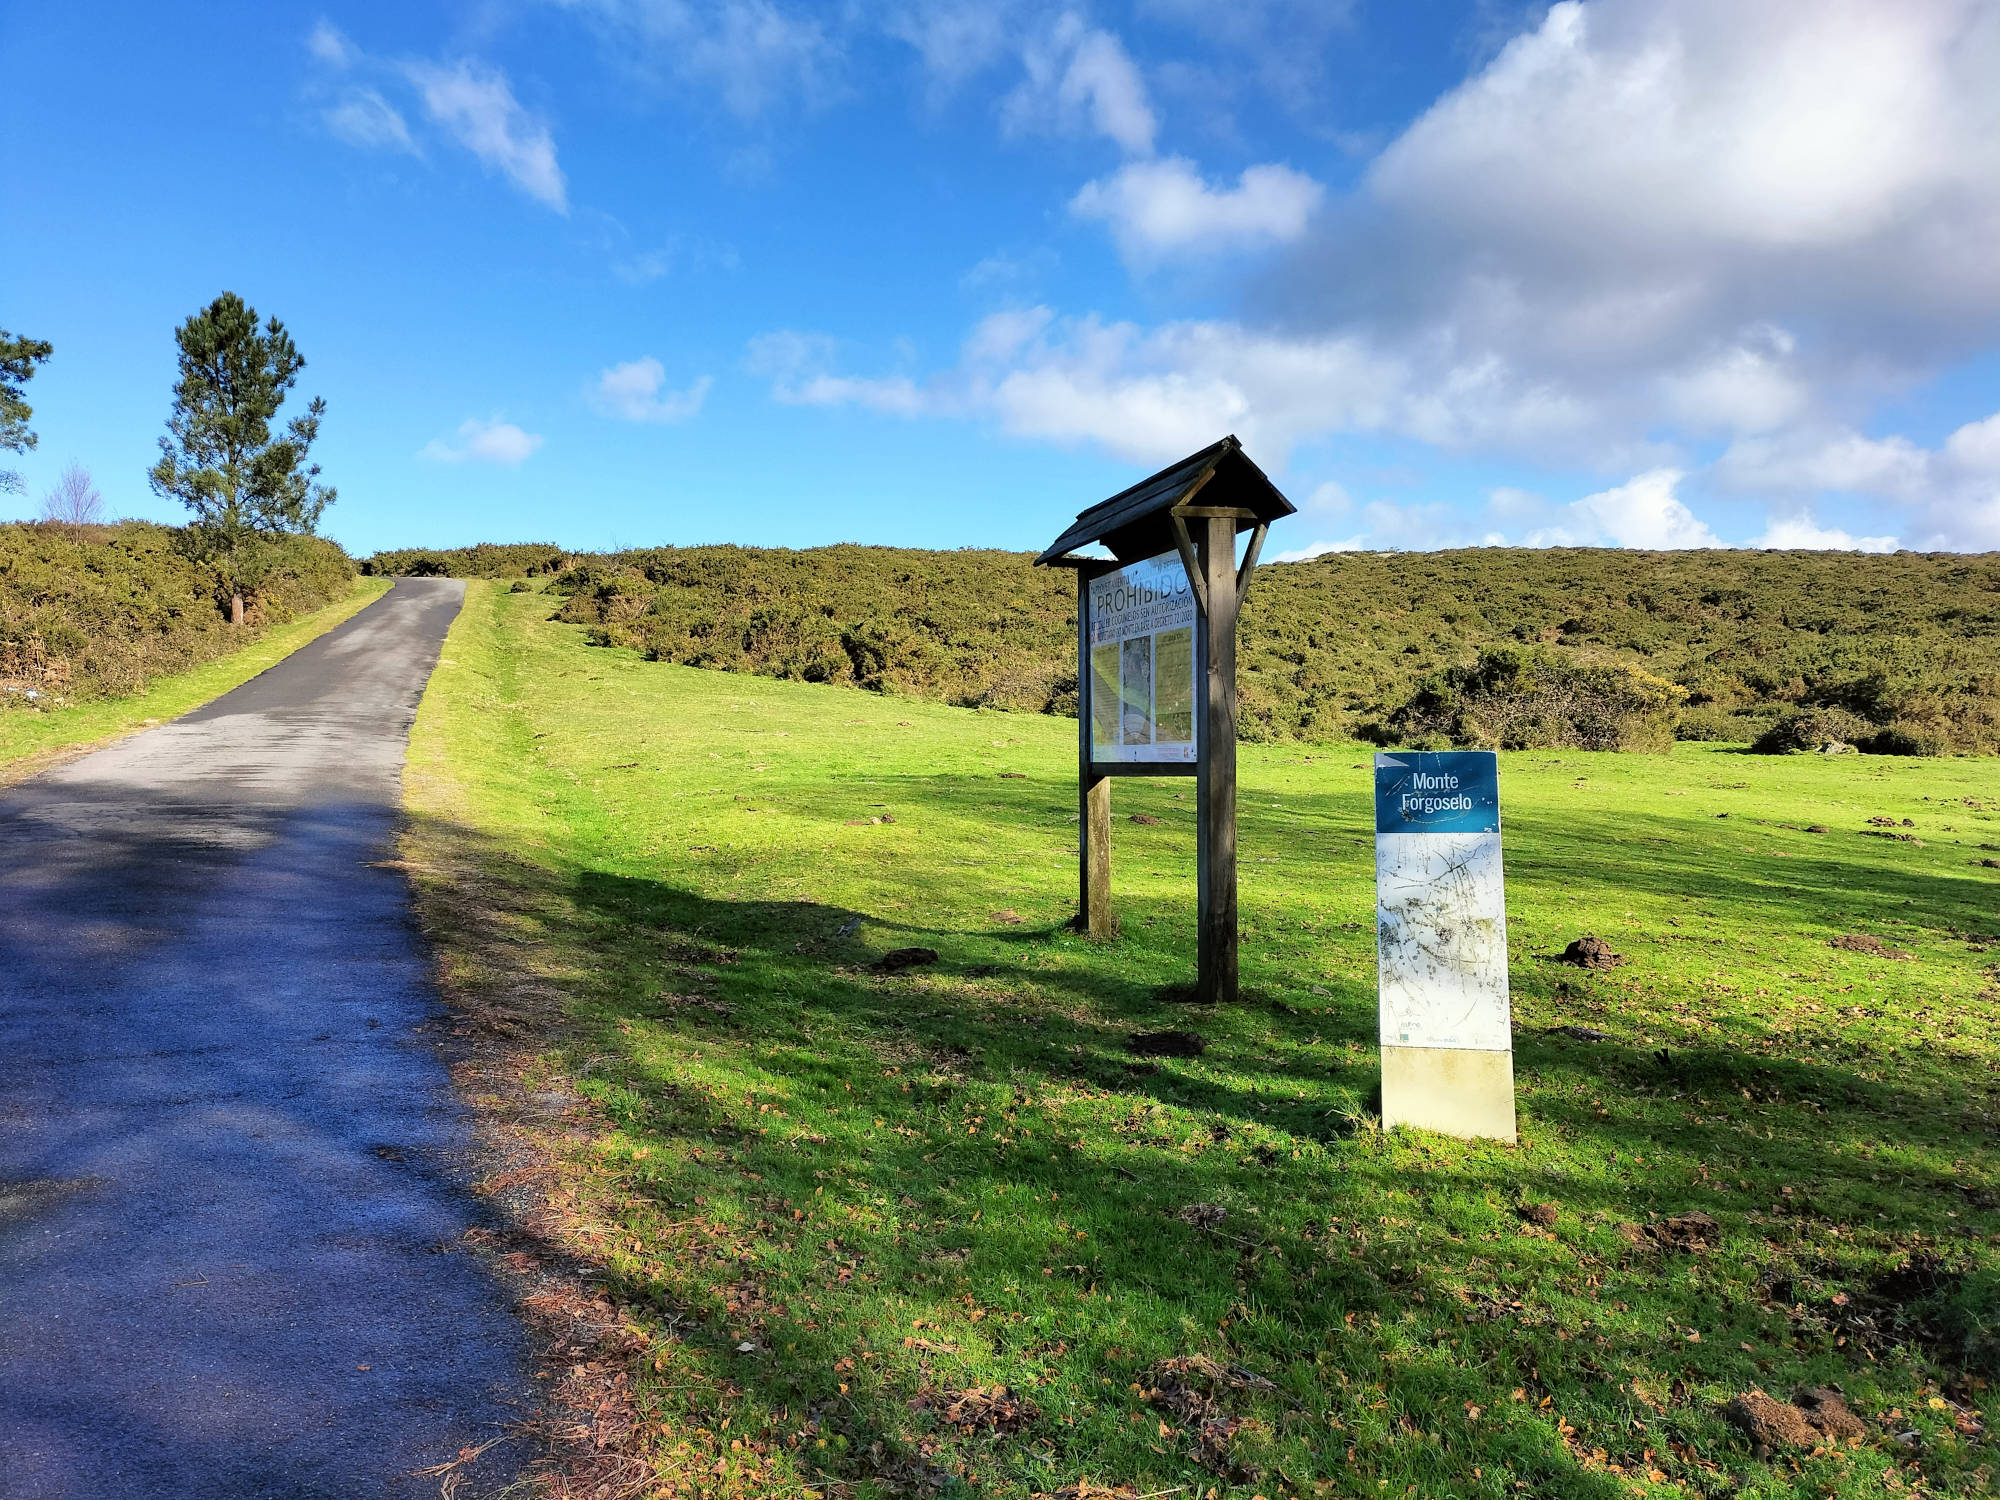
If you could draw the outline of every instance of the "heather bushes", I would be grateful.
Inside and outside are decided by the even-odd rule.
[[[1751,748],[1758,753],[1777,754],[1850,750],[1875,737],[1876,728],[1857,715],[1840,708],[1814,708],[1787,712],[1753,741]]]
[[[191,557],[182,530],[129,520],[113,525],[0,524],[0,709],[34,708],[137,691],[154,677],[190,668],[244,644],[247,630],[229,626],[225,579],[214,567]],[[256,591],[248,598],[247,628],[283,622],[343,596],[352,585],[355,564],[336,544],[317,537],[293,537],[273,544],[261,561]]]
[[[1500,647],[1483,650],[1473,664],[1448,668],[1424,680],[1386,724],[1363,725],[1363,736],[1379,743],[1422,747],[1447,745],[1504,749],[1555,747],[1595,750],[1671,750],[1675,709],[1688,697],[1687,690],[1625,663],[1591,661],[1539,649]]]
[[[360,573],[369,576],[451,577],[500,579],[534,577],[560,572],[571,555],[550,544],[480,544],[465,549],[402,549],[377,553],[360,563]]]
[[[1710,551],[1662,554],[1598,549],[1476,549],[1446,553],[1344,554],[1259,569],[1239,630],[1239,726],[1245,739],[1344,740],[1371,726],[1450,738],[1449,718],[1470,738],[1665,745],[1665,735],[1748,744],[1790,711],[1837,708],[1866,722],[1865,748],[1894,753],[2000,751],[2000,557]],[[595,639],[664,660],[1027,711],[1075,712],[1073,583],[1068,575],[1032,567],[1026,554],[842,546],[795,551],[730,547],[666,548],[564,559],[550,583],[561,617],[593,628]],[[380,555],[370,568],[395,572],[426,556],[449,572],[556,566],[554,547]],[[1506,681],[1474,671],[1483,651],[1516,649],[1542,665]],[[1666,682],[1686,694],[1673,708],[1615,706],[1659,691],[1648,682]],[[1636,670],[1646,680],[1601,676],[1615,666]],[[1572,665],[1560,688],[1548,674]]]

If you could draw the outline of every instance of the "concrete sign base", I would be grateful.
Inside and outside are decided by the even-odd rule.
[[[1382,1127],[1410,1126],[1465,1138],[1494,1138],[1513,1143],[1517,1133],[1511,1052],[1391,1046],[1381,1048]]]

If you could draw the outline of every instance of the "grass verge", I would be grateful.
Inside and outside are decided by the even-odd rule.
[[[390,579],[358,577],[350,594],[310,614],[261,634],[251,644],[183,673],[157,678],[139,693],[42,712],[16,709],[0,712],[0,786],[10,785],[138,730],[178,717],[241,685],[381,597],[393,583]]]
[[[1991,1493],[1995,1453],[1980,1412],[1999,1373],[2000,979],[2000,805],[1984,762],[1751,757],[1704,745],[1655,757],[1526,752],[1503,760],[1522,1144],[1514,1149],[1376,1128],[1371,801],[1362,751],[1245,746],[1241,816],[1246,1003],[1216,1012],[1171,1006],[1158,992],[1192,970],[1192,814],[1186,782],[1117,785],[1119,943],[1092,945],[1063,929],[1074,890],[1074,733],[1069,723],[649,664],[546,620],[547,600],[474,582],[413,736],[405,851],[445,985],[489,1047],[463,1081],[519,1164],[484,1185],[516,1211],[515,1270],[547,1275],[554,1488],[571,1493],[878,1495],[907,1492],[1149,1496],[1834,1496]],[[1861,1418],[1857,1429],[1763,1452],[1724,1412],[1733,1397],[1832,1386]],[[1566,969],[1551,956],[1591,932],[1628,958],[1607,972]],[[1174,1029],[1199,1036],[1198,1056],[1137,1056],[1131,1038]],[[921,945],[937,961],[889,973],[883,953]]]

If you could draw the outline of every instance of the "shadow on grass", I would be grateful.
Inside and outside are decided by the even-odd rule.
[[[1833,1059],[1706,1045],[1659,1058],[1642,1046],[1523,1036],[1518,1057],[1530,1151],[1374,1133],[1364,1111],[1375,1080],[1373,999],[1351,994],[1315,1012],[1253,1004],[1198,1015],[1211,1046],[1201,1060],[1140,1062],[1124,1048],[1130,1031],[1191,1023],[1105,953],[1059,931],[967,933],[805,901],[718,900],[665,882],[586,868],[566,877],[443,824],[415,839],[458,849],[485,872],[475,899],[437,933],[504,970],[512,940],[561,956],[579,1086],[615,1130],[585,1169],[617,1250],[602,1257],[612,1284],[676,1350],[648,1399],[672,1432],[717,1434],[722,1412],[806,1475],[894,1490],[977,1480],[1050,1491],[1086,1473],[1150,1486],[1222,1482],[1378,1494],[1378,1479],[1434,1493],[1621,1495],[1621,1475],[1658,1467],[1700,1486],[1748,1461],[1715,1416],[1730,1391],[1835,1380],[1900,1401],[1924,1379],[1961,1379],[1977,1348],[1848,1340],[1830,1299],[1925,1245],[1970,1258],[1996,1218],[1950,1171],[1916,1162],[1973,1121],[1989,1078],[1947,1059],[1914,1094]],[[1197,1408],[1151,1397],[1163,1360],[1199,1353],[1274,1383],[1210,1393],[1208,1416],[1244,1425],[1215,1438]],[[1694,1207],[1723,1218],[1724,1245],[1674,1256],[1617,1228]],[[1039,1412],[1016,1433],[944,1418],[949,1396],[1001,1383]],[[1889,899],[1923,877],[1856,864],[1823,872],[1838,900]],[[893,977],[869,967],[883,947],[933,946],[940,962]],[[1643,878],[1677,895],[1721,866],[1687,858]],[[1561,1203],[1555,1231],[1523,1227],[1515,1206],[1548,1197]],[[1046,795],[982,785],[967,795],[1031,809]],[[1704,1093],[1757,1095],[1710,1106]]]

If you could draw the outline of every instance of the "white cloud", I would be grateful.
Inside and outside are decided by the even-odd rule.
[[[1014,18],[1010,7],[999,0],[947,0],[904,0],[888,9],[882,23],[886,33],[916,49],[933,83],[948,89],[984,70],[1009,53],[1013,43]]]
[[[1301,512],[1309,516],[1319,516],[1326,517],[1344,515],[1352,509],[1354,503],[1351,494],[1339,481],[1327,480],[1318,484],[1300,507]]]
[[[787,329],[757,336],[751,339],[746,349],[745,368],[753,374],[770,376],[779,381],[791,379],[807,367],[821,367],[834,357],[836,345],[829,336]]]
[[[1401,502],[1378,498],[1358,508],[1362,529],[1344,540],[1322,540],[1280,554],[1271,560],[1278,562],[1306,561],[1332,553],[1363,551],[1425,551],[1488,545],[1507,545],[1500,533],[1479,530],[1470,516],[1457,507],[1443,502]]]
[[[1903,500],[1919,499],[1931,482],[1935,457],[1901,436],[1873,440],[1845,428],[1825,429],[1806,427],[1779,434],[1741,439],[1730,446],[1715,466],[1716,479],[1726,487],[1745,493],[1782,493],[1806,495],[1829,491],[1875,493]]]
[[[321,64],[334,69],[344,69],[361,58],[360,52],[339,29],[322,17],[314,26],[307,39],[308,52]]]
[[[504,175],[529,196],[562,214],[568,210],[566,186],[548,125],[519,105],[504,74],[478,63],[464,60],[447,65],[411,62],[402,70],[417,89],[429,118],[490,169]]]
[[[367,149],[387,149],[416,154],[416,148],[403,115],[375,89],[366,87],[352,90],[338,102],[322,111],[322,120],[333,135],[349,144]]]
[[[1508,487],[1495,488],[1476,512],[1439,501],[1409,502],[1375,499],[1357,507],[1361,528],[1343,541],[1317,542],[1277,560],[1301,560],[1335,550],[1428,550],[1473,546],[1585,547],[1610,546],[1650,550],[1724,547],[1725,543],[1678,498],[1677,487],[1683,476],[1675,470],[1644,471],[1623,485],[1597,492],[1569,504],[1555,504],[1538,495]],[[1812,545],[1804,542],[1758,542],[1748,545]],[[1301,512],[1311,520],[1312,501]]]
[[[1794,515],[1769,518],[1764,533],[1744,545],[1753,548],[1820,550],[1849,550],[1878,553],[1894,552],[1898,544],[1895,536],[1856,537],[1843,530],[1822,528],[1813,519],[1810,512],[1802,511]]]
[[[1796,341],[1782,330],[1767,325],[1745,329],[1737,340],[1711,356],[1663,373],[1659,381],[1662,414],[1692,433],[1771,431],[1797,419],[1808,411],[1812,400],[1811,388],[1791,360]]]
[[[439,63],[411,60],[394,64],[371,58],[323,19],[307,39],[310,52],[324,67],[335,72],[360,70],[401,87],[413,88],[430,122],[475,156],[486,167],[505,176],[529,196],[562,214],[568,212],[566,185],[548,125],[518,103],[503,72],[473,60]],[[421,154],[404,114],[375,87],[354,83],[320,114],[330,133],[352,145]],[[323,82],[308,92],[323,92]]]
[[[615,217],[586,210],[587,217],[601,226],[596,242],[608,254],[611,271],[621,282],[642,287],[670,276],[733,273],[740,269],[740,256],[731,244],[696,235],[673,233],[651,246],[636,245],[629,230]]]
[[[1486,367],[1453,372],[1441,385],[1420,379],[1415,368],[1358,339],[1338,336],[1308,339],[1255,331],[1234,323],[1198,320],[1145,329],[1133,323],[1061,317],[1041,307],[997,313],[977,323],[965,339],[958,367],[921,382],[901,374],[888,381],[832,375],[832,344],[818,341],[773,389],[781,399],[829,404],[853,402],[912,415],[980,415],[995,418],[1008,433],[1069,443],[1093,443],[1134,462],[1165,462],[1233,430],[1270,466],[1283,468],[1294,443],[1332,431],[1393,432],[1455,447],[1482,440],[1559,439],[1587,421],[1587,412],[1542,390],[1483,389],[1475,401],[1456,398],[1493,377]]]
[[[715,91],[729,111],[743,121],[757,120],[789,104],[819,105],[838,93],[844,51],[838,38],[828,32],[827,20],[839,20],[805,7],[785,7],[768,0],[554,0],[564,8],[585,16],[599,29],[616,63],[658,87],[698,87]]]
[[[1045,32],[1024,44],[1021,55],[1026,77],[1002,104],[1002,121],[1015,135],[1090,130],[1105,136],[1132,154],[1151,153],[1158,124],[1139,70],[1115,34],[1088,26],[1076,13],[1064,13]]]
[[[705,374],[683,391],[663,390],[665,369],[659,360],[650,356],[606,368],[592,391],[593,403],[605,414],[634,422],[675,423],[690,419],[701,411],[713,379]]]
[[[456,443],[434,438],[420,450],[418,457],[431,461],[446,463],[485,462],[515,468],[542,446],[544,439],[497,417],[488,420],[468,419],[456,430]]]
[[[1304,562],[1327,554],[1366,550],[1363,536],[1357,536],[1337,541],[1317,541],[1306,546],[1277,554],[1269,560],[1275,563]]]
[[[645,285],[671,274],[675,261],[674,249],[669,246],[640,252],[613,263],[612,270],[619,279],[633,285]]]
[[[1930,229],[1989,225],[1996,196],[1994,118],[1984,104],[2000,38],[1991,9],[1972,0],[1916,0],[1890,7],[1863,0],[1770,0],[1751,8],[1715,0],[1604,0],[1553,5],[1539,28],[1513,41],[1486,71],[1447,95],[1383,154],[1370,173],[1373,197],[1502,256],[1503,266],[1544,279],[1564,263],[1595,276],[1635,271],[1648,280],[1695,269],[1704,281],[1766,280],[1804,255],[1864,261],[1915,256],[1991,291],[2000,275],[1973,262],[1972,246],[1935,240]],[[1920,206],[1945,216],[1938,227],[1909,222]],[[1798,290],[1820,298],[1825,282]]]
[[[1575,503],[1571,510],[1618,546],[1655,550],[1670,550],[1719,547],[1723,545],[1706,524],[1697,519],[1675,492],[1682,472],[1663,468],[1642,473],[1623,485],[1592,494]]]
[[[1298,241],[1325,193],[1315,180],[1282,164],[1257,165],[1244,170],[1233,188],[1209,186],[1191,160],[1179,156],[1129,163],[1109,177],[1086,184],[1069,205],[1075,216],[1107,222],[1126,260],[1143,264],[1176,252],[1228,250]]]
[[[1889,7],[1866,0],[1599,0],[1558,4],[1479,73],[1443,97],[1372,163],[1363,186],[1267,287],[1268,310],[1296,324],[1332,323],[1408,348],[1431,347],[1459,363],[1489,357],[1515,382],[1556,385],[1588,398],[1605,433],[1762,431],[1937,367],[2000,332],[2000,259],[1980,251],[2000,232],[2000,116],[1987,105],[2000,60],[2000,10],[1973,0],[1915,0]]]
[[[1843,493],[1886,499],[1907,511],[1906,544],[1926,549],[2000,549],[2000,413],[1958,427],[1937,449],[1926,449],[1899,435],[1872,439],[1847,428],[1811,428],[1735,442],[1717,462],[1714,473],[1719,484],[1741,493],[1785,497],[1798,502],[1823,493]]]
[[[1056,252],[1046,247],[1037,247],[1019,254],[1000,251],[981,259],[959,279],[960,290],[970,293],[981,293],[1004,287],[1018,287],[1035,283],[1050,273],[1059,265],[1060,259]]]
[[[1231,110],[1239,100],[1253,101],[1256,107],[1278,102],[1317,128],[1325,125],[1328,91],[1325,61],[1337,55],[1337,34],[1352,27],[1356,0],[1139,0],[1137,10],[1149,20],[1176,23],[1202,39],[1202,64],[1182,64],[1183,93],[1215,108]]]
[[[782,404],[802,406],[854,406],[898,416],[939,415],[951,410],[948,395],[941,389],[922,390],[906,376],[854,377],[829,374],[836,352],[835,341],[825,335],[784,330],[752,338],[746,350],[745,367],[750,373],[770,377],[772,398]]]
[[[1981,420],[1965,424],[1951,434],[1944,445],[1943,456],[1962,473],[1978,478],[2000,479],[2000,412]]]

